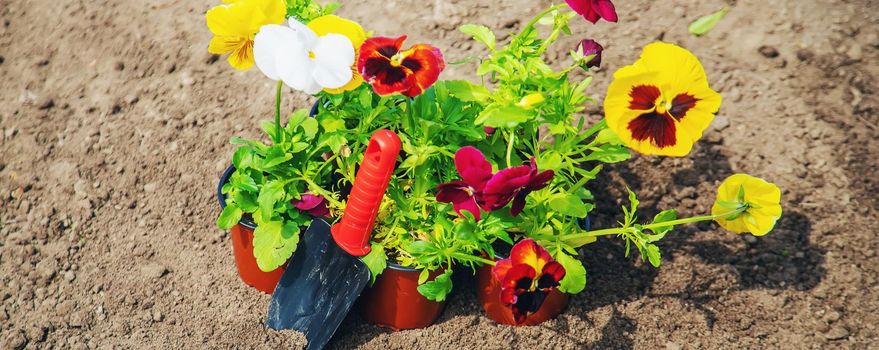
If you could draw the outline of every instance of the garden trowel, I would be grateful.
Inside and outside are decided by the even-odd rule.
[[[401,146],[399,137],[390,130],[380,130],[373,135],[365,151],[362,163],[358,171],[341,220],[331,228],[327,222],[321,219],[315,219],[305,233],[273,294],[266,323],[272,329],[292,329],[303,333],[308,341],[307,349],[322,349],[330,339],[370,279],[370,273],[366,265],[359,259],[370,251],[369,239],[378,211],[396,162]]]

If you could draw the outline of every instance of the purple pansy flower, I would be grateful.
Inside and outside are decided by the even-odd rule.
[[[474,147],[466,146],[458,150],[455,155],[455,166],[462,180],[437,185],[438,192],[436,196],[437,201],[445,203],[452,203],[455,211],[460,215],[462,210],[466,210],[472,213],[477,220],[481,219],[480,208],[487,211],[482,194],[485,185],[493,175],[491,165],[480,151]]]
[[[314,217],[330,217],[330,211],[326,200],[324,197],[312,194],[303,194],[299,200],[292,200],[291,203],[302,212],[308,213]]]
[[[591,39],[582,40],[577,50],[584,56],[596,55],[592,59],[585,63],[586,68],[595,67],[600,67],[601,61],[601,57],[603,49],[602,45]]]
[[[512,206],[510,211],[511,215],[516,216],[525,208],[527,194],[545,188],[550,182],[554,176],[554,171],[550,169],[539,173],[535,158],[532,158],[529,165],[524,165],[506,169],[500,171],[491,178],[486,185],[483,194],[486,201],[486,206],[493,210],[503,207],[512,200]]]
[[[584,17],[588,21],[595,23],[602,18],[609,22],[617,22],[617,15],[613,3],[609,0],[566,0],[567,4],[577,13]]]

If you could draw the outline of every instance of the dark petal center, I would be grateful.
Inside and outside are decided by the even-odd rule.
[[[530,278],[525,277],[517,280],[515,286],[516,291],[520,290],[527,290],[531,289],[532,284],[533,280]]]
[[[414,73],[419,72],[422,68],[422,64],[417,60],[411,58],[407,58],[403,60],[402,65],[403,66],[407,68]]]
[[[552,275],[544,274],[538,279],[537,288],[541,290],[548,290],[557,287],[559,284]]]
[[[541,291],[535,291],[533,292],[528,292],[518,295],[516,303],[513,305],[516,310],[517,308],[519,312],[526,313],[532,313],[538,311],[542,305],[548,293]]]
[[[399,83],[406,79],[407,75],[403,68],[399,67],[393,67],[388,59],[382,58],[369,58],[364,65],[364,76],[377,77],[375,78],[385,85],[391,85]]]
[[[684,118],[687,112],[694,107],[699,100],[692,95],[685,93],[676,96],[672,101],[672,105],[669,111],[672,117],[673,117],[679,121]]]
[[[631,98],[629,108],[636,110],[649,110],[654,108],[656,101],[661,95],[661,93],[658,87],[650,85],[637,85],[632,88],[629,94],[630,98]]]
[[[633,140],[644,141],[650,139],[654,145],[660,148],[674,146],[676,143],[676,127],[674,123],[674,119],[666,113],[664,114],[659,114],[655,112],[649,112],[641,115],[629,122],[628,128],[632,133]]]
[[[391,58],[399,52],[398,48],[394,46],[385,46],[380,48],[379,47],[378,52],[383,56],[389,58]]]

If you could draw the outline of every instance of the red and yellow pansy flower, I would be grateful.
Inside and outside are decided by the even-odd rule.
[[[563,266],[554,260],[547,250],[531,239],[526,239],[517,243],[512,249],[509,258],[497,261],[492,270],[493,276],[501,285],[501,302],[510,307],[517,325],[525,322],[529,315],[539,310],[550,291],[559,286],[560,281],[565,275],[565,270]]]
[[[358,61],[358,70],[364,79],[373,86],[375,92],[381,95],[400,93],[409,97],[415,97],[434,84],[445,67],[443,56],[440,50],[432,46],[424,44],[418,44],[406,50],[401,49],[403,43],[406,39],[405,35],[397,38],[375,37],[366,40],[360,49]]]
[[[673,44],[659,42],[646,45],[639,60],[616,71],[613,82],[609,85],[604,107],[608,126],[630,148],[644,154],[672,156],[683,156],[689,153],[694,143],[700,139],[704,130],[709,126],[721,104],[721,96],[709,87],[705,72],[697,57],[685,49]]]

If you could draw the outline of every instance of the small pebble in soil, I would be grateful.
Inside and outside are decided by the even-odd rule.
[[[149,263],[144,265],[140,268],[143,275],[146,277],[156,279],[154,278],[159,278],[165,275],[169,270],[164,266],[160,265],[156,263]]]
[[[771,46],[763,45],[758,49],[759,53],[765,57],[770,58],[774,58],[779,56],[779,52],[776,48]]]
[[[54,100],[50,98],[46,98],[39,103],[38,108],[41,110],[46,110],[51,108],[55,106],[55,104]]]
[[[0,64],[3,64],[5,62],[5,58],[4,56],[0,56]]]
[[[850,335],[850,331],[846,328],[842,326],[834,326],[828,331],[823,334],[824,338],[828,340],[841,340],[846,338]]]
[[[796,54],[797,58],[801,61],[806,61],[811,60],[814,56],[814,54],[811,50],[807,49],[801,49],[796,52]]]
[[[208,54],[205,59],[205,63],[209,65],[214,63],[218,61],[220,57],[219,55],[213,54]]]

